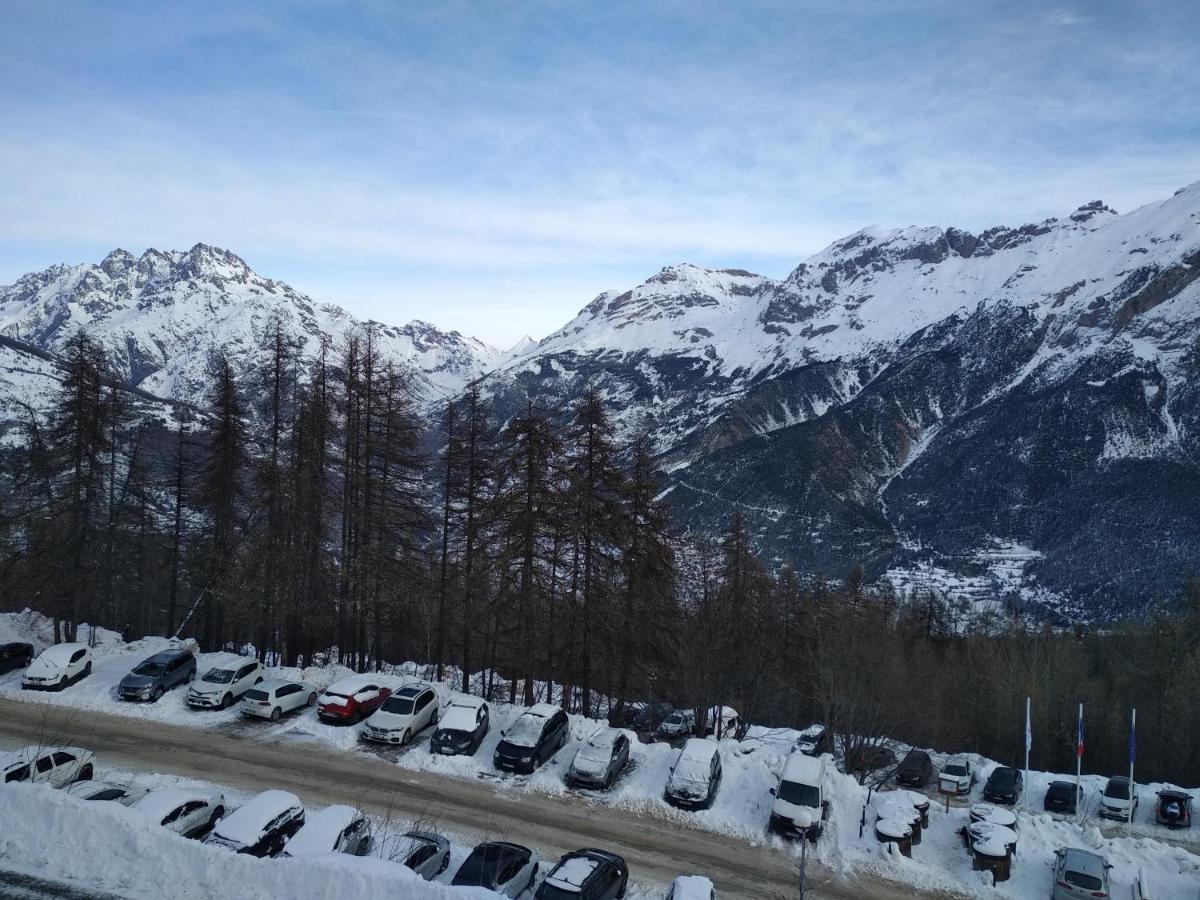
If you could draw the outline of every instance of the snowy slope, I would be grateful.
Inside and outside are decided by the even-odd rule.
[[[336,306],[318,303],[283,283],[256,274],[234,253],[199,243],[186,252],[148,250],[138,258],[123,250],[114,250],[98,264],[61,265],[22,277],[14,285],[0,288],[0,333],[57,353],[80,327],[104,344],[113,363],[130,384],[165,398],[193,396],[206,381],[212,356],[221,349],[229,354],[238,372],[247,373],[276,320],[309,358],[317,352],[322,338],[329,338],[334,353],[345,336],[365,325]],[[466,383],[499,363],[504,354],[480,341],[415,320],[403,326],[379,326],[379,342],[383,356],[412,370],[417,396],[427,402],[459,392]]]

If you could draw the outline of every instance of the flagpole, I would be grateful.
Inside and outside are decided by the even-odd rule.
[[[1130,767],[1129,771],[1130,791],[1129,811],[1127,815],[1127,837],[1131,830],[1131,824],[1133,812],[1133,804],[1132,800],[1135,791],[1134,772],[1134,766],[1136,755],[1136,708],[1131,708],[1131,715],[1130,733],[1129,744],[1129,759]]]
[[[1025,747],[1024,788],[1022,792],[1022,802],[1023,810],[1027,812],[1028,808],[1029,778],[1029,762],[1031,743],[1031,698],[1027,696],[1026,701],[1025,734]]]
[[[1081,766],[1083,751],[1083,704],[1080,702],[1078,712],[1077,737],[1076,756],[1077,756],[1076,793],[1077,799],[1080,791],[1081,781]]]

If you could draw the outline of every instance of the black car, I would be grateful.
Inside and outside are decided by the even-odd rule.
[[[619,856],[605,851],[589,848],[564,855],[543,881],[534,896],[536,900],[614,900],[625,896],[628,880],[628,869],[624,859]]]
[[[569,737],[569,721],[564,711],[555,705],[543,703],[529,708],[504,732],[494,754],[494,764],[497,769],[530,774],[565,745]]]
[[[1073,782],[1062,780],[1055,780],[1048,788],[1044,800],[1044,811],[1068,814],[1074,814],[1082,800],[1082,787]]]
[[[509,842],[485,842],[475,847],[456,873],[451,883],[454,886],[469,886],[486,888],[509,897],[517,897],[533,886],[538,870],[537,855],[527,848]]]
[[[615,711],[610,713],[608,721],[611,726],[618,728],[628,728],[640,733],[652,732],[676,709],[671,703],[645,703],[639,702],[625,706],[619,714]]]
[[[195,656],[188,650],[179,649],[160,652],[145,659],[120,681],[117,695],[123,700],[146,700],[155,702],[167,691],[177,686],[187,684],[195,677],[197,666]]]
[[[1156,808],[1156,822],[1171,829],[1186,828],[1191,827],[1191,811],[1193,796],[1185,792],[1173,789],[1164,789],[1158,793],[1158,802]]]
[[[896,783],[916,787],[923,787],[935,778],[936,770],[927,752],[920,750],[911,750],[897,768],[895,774]]]
[[[452,703],[442,715],[431,739],[430,748],[431,753],[446,755],[473,755],[478,749],[490,727],[490,715],[487,703],[472,697],[467,697]]]
[[[988,802],[1005,805],[1015,805],[1022,791],[1023,781],[1022,773],[1014,768],[1001,766],[994,769],[990,775],[983,789],[983,799]]]
[[[14,642],[0,645],[0,674],[19,669],[28,667],[34,655],[33,646],[27,643]]]

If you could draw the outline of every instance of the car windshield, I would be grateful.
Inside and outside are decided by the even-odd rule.
[[[463,863],[453,879],[454,885],[471,885],[492,886],[502,866],[508,862],[508,854],[505,848],[487,846],[476,848]]]
[[[678,713],[673,713],[666,718],[665,723],[673,725],[682,725],[685,721],[684,717]]]
[[[1104,794],[1107,797],[1119,799],[1129,799],[1129,786],[1128,782],[1122,781],[1110,781],[1106,787]]]
[[[509,744],[520,747],[535,747],[540,739],[546,720],[542,717],[530,714],[523,714],[512,725],[508,730],[504,739]]]
[[[956,763],[949,763],[944,767],[943,772],[948,775],[955,776],[967,776],[967,770],[965,765]]]
[[[813,808],[817,808],[820,802],[819,791],[815,786],[795,782],[783,781],[779,784],[778,795],[779,799],[791,804]]]
[[[1102,883],[1101,879],[1093,875],[1077,871],[1067,870],[1064,877],[1068,884],[1090,891],[1099,891],[1102,887]]]
[[[412,715],[414,708],[414,698],[393,696],[386,700],[382,707],[383,711],[401,715]]]
[[[145,661],[137,666],[134,670],[132,674],[140,676],[157,676],[163,673],[165,667],[161,664],[157,662]]]
[[[234,670],[218,669],[211,669],[205,675],[203,679],[204,681],[212,683],[224,684],[229,683],[232,679],[234,674]]]

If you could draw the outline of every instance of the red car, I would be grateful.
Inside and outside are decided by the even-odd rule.
[[[381,686],[377,675],[351,675],[330,685],[319,697],[318,716],[323,721],[342,724],[356,724],[376,710],[392,692],[391,688]]]

